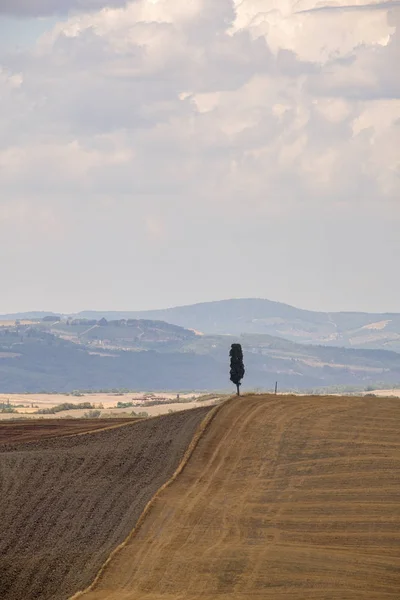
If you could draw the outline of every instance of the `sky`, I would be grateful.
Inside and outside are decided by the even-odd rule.
[[[86,309],[133,310],[159,308],[234,297],[263,297],[314,310],[400,311],[400,68],[400,2],[285,0],[0,0],[0,313],[34,310],[73,312]]]

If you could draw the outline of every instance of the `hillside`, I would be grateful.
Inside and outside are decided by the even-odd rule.
[[[137,345],[137,351],[114,350],[104,349],[95,345],[74,342],[54,334],[43,331],[40,327],[24,326],[0,328],[0,391],[11,393],[54,391],[59,392],[71,392],[75,390],[127,389],[134,390],[162,390],[207,389],[208,385],[218,388],[225,385],[225,378],[217,362],[208,356],[191,353],[184,354],[173,350],[169,352],[159,352],[155,350],[144,350],[142,341]]]
[[[289,305],[264,299],[235,299],[203,303],[166,309],[145,311],[84,311],[75,315],[64,315],[64,321],[68,318],[69,324],[85,319],[95,324],[104,318],[114,327],[122,324],[118,335],[123,339],[127,331],[127,348],[135,329],[140,336],[140,320],[147,330],[153,328],[157,331],[157,323],[164,322],[158,335],[161,342],[164,334],[179,337],[179,330],[168,329],[167,324],[211,335],[265,334],[280,337],[301,343],[341,346],[354,348],[400,350],[400,313],[325,312],[318,312],[300,309]],[[28,312],[0,316],[0,322],[31,321],[40,321],[48,315],[49,322],[58,320],[62,315],[42,312]],[[96,328],[87,334],[87,339],[94,341],[100,332]],[[64,329],[65,323],[60,325],[60,330]],[[79,333],[86,335],[82,329]],[[134,328],[129,331],[129,326]]]
[[[136,312],[101,312],[85,311],[80,316],[90,318],[138,318],[160,320],[208,334],[231,334],[235,335],[246,333],[267,334],[305,343],[341,346],[360,348],[380,348],[400,350],[400,313],[390,314],[374,314],[354,312],[315,312],[296,308],[285,304],[264,299],[233,299],[224,301],[210,302],[161,310]]]
[[[69,425],[60,420],[58,430],[62,437],[47,439],[50,431],[42,426],[35,430],[34,441],[27,443],[27,428],[18,424],[0,424],[0,600],[65,600],[79,589],[89,584],[112,550],[122,542],[134,526],[150,498],[174,473],[195,433],[210,409],[201,408],[83,435],[63,436]],[[90,430],[91,422],[76,421]],[[28,426],[32,433],[32,422]]]
[[[264,396],[234,399],[223,406],[201,439],[184,471],[170,487],[162,491],[141,525],[104,569],[91,590],[76,597],[82,600],[216,600],[290,599],[325,600],[398,600],[400,585],[400,513],[398,503],[400,488],[398,473],[400,465],[400,406],[397,400],[349,398],[304,398]]]
[[[277,380],[281,390],[308,390],[337,386],[364,389],[377,384],[389,387],[400,383],[400,354],[383,350],[365,350],[301,344],[268,335],[247,334],[242,336],[200,335],[180,327],[160,322],[133,321],[129,325],[125,323],[113,324],[79,320],[68,324],[57,321],[0,326],[0,392],[6,393],[71,392],[75,390],[106,390],[115,389],[164,391],[203,390],[230,390],[228,353],[231,343],[240,341],[245,354],[246,375],[244,383],[246,389],[272,390]]]
[[[160,321],[140,319],[141,320],[131,319],[109,320],[103,319],[98,320],[80,319],[69,319],[65,322],[49,321],[43,321],[34,325],[42,330],[47,331],[63,339],[90,346],[92,348],[104,348],[122,350],[142,349],[140,350],[153,349],[171,351],[179,347],[182,342],[193,340],[197,336],[194,332],[179,326]]]

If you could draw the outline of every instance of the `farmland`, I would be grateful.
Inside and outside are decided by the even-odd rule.
[[[45,419],[41,420],[32,419],[18,422],[0,422],[0,446],[16,443],[39,441],[46,439],[83,434],[116,427],[134,422],[134,419],[114,419],[111,421],[107,419]]]
[[[8,442],[0,445],[0,600],[63,600],[91,582],[97,571],[113,549],[121,543],[135,524],[146,504],[163,483],[173,474],[193,436],[209,409],[206,407],[124,425],[82,435],[52,437],[46,421],[41,432],[36,433],[34,441],[23,431],[25,424],[16,423],[14,436],[8,433]],[[88,430],[91,426],[90,422],[78,421]],[[63,432],[64,425],[60,425],[59,431]]]
[[[173,411],[174,412],[213,404],[222,396],[219,394],[204,396],[194,393],[179,394],[179,399],[176,394],[164,392],[160,394],[128,393],[108,393],[80,393],[77,397],[65,394],[0,394],[0,422],[10,420],[21,419],[54,419],[55,415],[50,412],[55,407],[70,406],[65,410],[57,411],[57,417],[80,418],[87,416],[89,408],[82,409],[76,408],[80,403],[87,403],[93,409],[99,409],[101,418],[116,417],[121,419],[143,412],[151,416],[155,416]],[[13,412],[2,412],[2,407],[7,407],[8,403],[14,408]],[[120,409],[118,405],[126,406]]]
[[[79,596],[82,600],[139,600],[216,599],[232,600],[305,598],[317,600],[371,599],[398,599],[400,589],[400,403],[396,399],[288,397],[263,396],[242,398],[224,404],[201,440],[182,475],[159,496],[148,516],[104,569],[92,589]]]
[[[400,587],[400,401],[396,398],[250,395],[231,399],[210,411],[207,407],[115,426],[90,432],[91,420],[82,421],[82,435],[68,435],[60,428],[55,438],[52,420],[39,423],[43,430],[32,437],[32,422],[5,424],[15,432],[0,444],[0,599],[5,600],[148,600],[233,600],[272,599],[343,600],[398,600]]]

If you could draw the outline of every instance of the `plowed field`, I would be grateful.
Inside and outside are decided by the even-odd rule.
[[[103,571],[92,590],[83,594],[82,600],[252,600],[256,598],[271,600],[380,600],[400,598],[400,402],[396,399],[289,397],[244,397],[225,404],[201,439],[186,468],[173,484],[161,493],[143,523]]]
[[[196,431],[209,410],[207,407],[134,423],[85,435],[62,437],[30,442],[11,443],[11,433],[7,444],[0,445],[0,600],[63,600],[89,584],[113,549],[125,539],[151,497],[175,471]]]
[[[135,419],[124,419],[119,419],[49,419],[34,419],[22,421],[13,421],[0,423],[0,446],[6,444],[18,442],[29,442],[42,440],[48,438],[66,436],[98,430],[112,428],[124,424],[133,423]]]

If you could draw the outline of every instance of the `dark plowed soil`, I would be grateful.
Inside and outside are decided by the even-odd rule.
[[[24,421],[12,422],[0,422],[0,446],[6,444],[17,442],[36,441],[42,440],[46,438],[73,435],[79,433],[83,433],[113,427],[126,423],[132,423],[135,419],[122,419],[28,419]]]
[[[209,409],[205,407],[86,435],[56,438],[35,442],[0,445],[0,600],[63,600],[89,585],[112,550],[123,541],[134,526],[144,507],[160,486],[172,476],[195,432]]]

